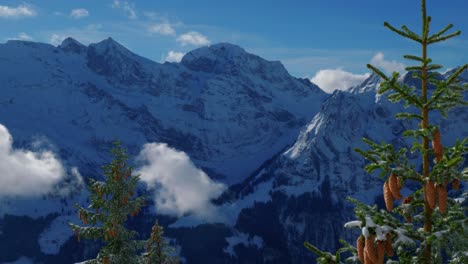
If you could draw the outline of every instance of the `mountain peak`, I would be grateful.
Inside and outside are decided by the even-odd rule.
[[[114,52],[127,53],[131,53],[129,50],[109,36],[108,38],[101,41],[97,43],[90,44],[89,47],[91,47],[98,53],[105,53],[110,51]]]
[[[66,52],[81,53],[85,51],[87,47],[78,41],[70,37],[65,38],[62,42],[58,47],[59,48],[62,50]]]
[[[100,42],[89,45],[87,51],[88,66],[97,73],[109,76],[118,76],[119,82],[136,83],[144,77],[142,75],[144,71],[142,67],[150,61],[135,54],[110,37]]]
[[[259,75],[263,75],[264,78],[268,79],[274,76],[278,78],[285,78],[290,75],[279,61],[268,61],[260,57],[247,52],[246,50],[236,45],[228,43],[219,43],[208,46],[199,48],[187,53],[181,60],[181,64],[192,70],[218,74],[225,74],[237,76],[242,73]]]
[[[200,58],[213,59],[219,58],[230,59],[234,57],[246,56],[248,54],[245,50],[238,46],[233,44],[227,43],[219,43],[208,46],[202,47],[191,51],[186,54],[182,59],[181,63],[189,66],[191,62]]]
[[[381,77],[374,73],[371,73],[368,78],[367,78],[360,84],[356,86],[351,87],[348,91],[355,94],[359,93],[363,93],[372,91],[376,92],[379,87],[378,83],[379,84],[382,80]]]
[[[214,44],[207,47],[204,47],[218,54],[221,54],[225,56],[230,57],[246,55],[248,54],[244,49],[237,45],[225,42],[221,42],[221,43]],[[203,48],[201,48],[197,50],[203,50]]]

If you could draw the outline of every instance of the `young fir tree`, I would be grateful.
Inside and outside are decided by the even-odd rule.
[[[458,141],[451,147],[444,147],[441,143],[441,134],[437,125],[430,122],[433,112],[440,112],[444,118],[450,108],[466,104],[463,97],[468,85],[459,86],[457,78],[460,73],[468,69],[468,65],[462,66],[445,80],[438,79],[435,70],[442,69],[441,65],[433,64],[427,53],[428,46],[459,35],[461,31],[445,34],[454,26],[450,24],[437,33],[429,35],[431,17],[426,15],[426,0],[422,0],[422,33],[419,35],[404,26],[398,29],[385,22],[384,26],[402,36],[420,44],[422,52],[420,56],[407,55],[403,57],[416,62],[420,65],[407,67],[406,71],[412,71],[414,76],[421,80],[421,90],[397,82],[399,74],[394,72],[390,78],[373,66],[366,65],[383,79],[378,94],[388,93],[388,99],[394,103],[403,101],[409,112],[399,113],[396,118],[414,121],[419,125],[413,130],[404,131],[403,136],[413,138],[414,142],[410,150],[411,154],[419,153],[422,160],[422,169],[409,164],[409,154],[407,148],[397,149],[389,143],[378,144],[368,139],[363,140],[370,145],[370,150],[356,150],[371,162],[365,167],[368,173],[380,169],[380,176],[384,179],[383,192],[386,208],[379,210],[376,205],[371,207],[353,199],[347,198],[356,205],[355,212],[359,220],[347,223],[344,227],[359,227],[363,235],[358,236],[355,248],[344,241],[340,241],[344,246],[334,254],[322,251],[305,241],[304,246],[318,255],[317,261],[321,263],[342,263],[343,253],[355,255],[346,261],[369,264],[389,263],[439,263],[446,261],[453,263],[468,263],[468,229],[467,208],[447,195],[449,186],[454,190],[458,189],[461,180],[466,181],[468,177],[468,168],[462,168],[464,163],[463,155],[468,154],[468,138]],[[399,189],[410,182],[419,186],[417,190],[403,199]],[[435,90],[428,90],[428,84],[435,85]],[[398,200],[403,201],[395,205]]]
[[[159,225],[157,221],[156,221],[152,228],[152,231],[149,239],[145,241],[146,245],[146,252],[142,254],[145,264],[175,264],[180,262],[177,257],[173,256],[173,249],[168,246],[168,244],[163,237],[163,227]]]
[[[139,182],[139,175],[132,175],[133,167],[126,165],[128,157],[125,150],[121,147],[119,142],[115,142],[115,146],[111,151],[114,158],[111,163],[103,167],[105,176],[104,181],[98,181],[90,179],[89,187],[91,204],[86,208],[78,206],[78,215],[80,220],[83,221],[83,226],[72,224],[70,226],[77,236],[78,242],[82,238],[97,240],[103,240],[105,245],[100,251],[95,259],[86,261],[86,263],[118,264],[147,263],[149,262],[143,262],[143,257],[138,254],[139,250],[144,247],[145,241],[134,240],[139,233],[127,229],[125,225],[128,218],[138,215],[142,207],[145,203],[145,197],[135,197],[135,191]],[[164,244],[163,250],[167,250],[167,244]],[[154,247],[150,250],[157,250]]]
[[[98,181],[90,179],[89,187],[91,204],[87,208],[79,207],[78,212],[79,219],[83,221],[83,226],[69,224],[79,239],[84,238],[97,240],[101,239],[105,241],[105,245],[100,251],[96,259],[88,261],[86,263],[137,263],[137,256],[138,244],[134,239],[138,234],[134,231],[128,230],[124,225],[128,217],[136,215],[144,203],[145,197],[134,197],[134,193],[140,177],[132,175],[132,167],[128,167],[126,163],[128,156],[117,141],[111,152],[114,158],[111,163],[103,167],[105,177],[104,181]]]

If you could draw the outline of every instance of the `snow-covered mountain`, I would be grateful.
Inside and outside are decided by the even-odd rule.
[[[110,38],[87,47],[68,37],[57,47],[47,44],[19,41],[9,41],[5,44],[0,44],[0,81],[2,85],[2,107],[0,111],[0,122],[10,129],[16,139],[26,140],[35,135],[44,135],[61,149],[66,159],[70,158],[83,163],[94,163],[99,172],[103,151],[113,139],[120,139],[135,152],[144,142],[164,142],[189,154],[196,164],[210,171],[210,175],[228,183],[239,182],[266,160],[292,142],[300,129],[317,112],[326,94],[316,86],[307,81],[290,76],[280,62],[270,62],[249,53],[235,45],[224,43],[201,48],[186,54],[180,63],[168,63],[160,64],[138,56]]]
[[[402,139],[401,133],[415,125],[407,121],[395,120],[393,115],[405,109],[400,105],[390,103],[385,97],[376,93],[380,80],[378,76],[372,75],[361,84],[346,91],[337,91],[323,103],[320,111],[302,131],[294,145],[261,168],[257,174],[250,177],[242,183],[231,187],[222,199],[221,208],[237,207],[237,220],[227,224],[245,237],[261,239],[263,246],[249,245],[247,240],[230,246],[242,264],[252,260],[252,255],[257,256],[255,263],[315,263],[315,256],[302,247],[303,241],[308,241],[325,250],[332,250],[338,247],[338,239],[343,238],[354,241],[356,235],[352,232],[345,230],[343,224],[353,218],[352,205],[347,203],[344,198],[350,196],[371,204],[376,203],[383,207],[381,192],[383,182],[375,175],[371,176],[364,171],[365,161],[353,148],[369,149],[361,140],[364,136],[376,142],[384,141],[397,146],[410,146],[409,141]],[[451,110],[447,119],[443,119],[437,114],[431,115],[432,122],[441,124],[442,143],[447,146],[453,144],[457,138],[464,138],[468,136],[468,110],[465,106]],[[419,86],[419,82],[409,73],[399,78],[403,83]],[[468,82],[467,71],[460,78],[463,84]],[[410,189],[403,189],[403,194],[410,194]],[[446,73],[439,78],[446,78],[451,73]],[[418,164],[419,160],[415,155],[413,162]]]
[[[197,166],[202,168],[209,176],[227,184],[241,182],[267,160],[294,142],[301,128],[318,112],[321,103],[328,95],[307,80],[291,77],[280,62],[271,62],[249,53],[237,46],[225,43],[200,48],[186,54],[180,63],[156,63],[133,53],[111,38],[86,46],[68,37],[57,47],[47,44],[23,41],[10,41],[0,45],[0,81],[1,85],[0,123],[8,129],[14,139],[14,147],[29,149],[40,143],[52,148],[67,165],[77,167],[82,175],[100,178],[102,165],[109,161],[109,150],[114,140],[119,139],[134,157],[144,144],[150,142],[163,142],[176,149],[186,152]],[[37,255],[70,252],[66,247],[77,247],[69,239],[71,235],[66,223],[75,219],[72,203],[82,198],[58,199],[42,198],[47,202],[35,203],[33,199],[0,198],[4,206],[0,206],[0,230],[11,229],[14,223],[34,222],[37,228],[29,232],[30,250],[15,249],[19,245],[0,242],[0,251],[10,252],[0,255],[0,261],[12,261],[22,256],[48,262],[59,261]],[[10,238],[10,233],[0,232],[0,241]]]
[[[170,146],[186,152],[198,167],[202,168],[209,176],[231,186],[214,203],[220,217],[213,221],[194,219],[189,215],[179,218],[158,216],[168,237],[175,239],[183,259],[190,263],[312,263],[315,257],[301,246],[305,240],[327,249],[336,248],[339,237],[350,238],[350,233],[345,231],[342,224],[351,218],[352,207],[343,200],[349,195],[371,203],[383,201],[379,197],[382,181],[363,172],[365,162],[353,149],[367,147],[361,142],[362,137],[404,145],[400,134],[412,124],[392,118],[403,108],[376,94],[380,79],[373,74],[360,85],[328,95],[307,80],[291,77],[279,62],[271,62],[249,53],[237,46],[225,43],[200,48],[186,54],[180,63],[157,63],[136,55],[112,39],[85,46],[69,38],[57,47],[40,43],[12,41],[0,45],[0,122],[10,130],[16,147],[30,148],[37,139],[50,144],[66,164],[79,168],[82,175],[99,177],[102,165],[109,160],[108,151],[113,140],[120,139],[132,155],[137,154],[143,144],[150,142],[165,142]],[[96,244],[88,242],[77,244],[66,223],[77,220],[71,203],[84,197],[56,199],[44,195],[42,203],[29,200],[0,200],[0,262],[12,262],[19,259],[33,263],[70,263],[95,255]],[[449,114],[449,119],[441,121],[443,144],[451,144],[453,139],[468,136],[468,109],[459,107]],[[147,232],[154,218],[144,217],[131,222],[141,233]],[[400,79],[405,83],[419,85],[408,73]],[[468,82],[468,71],[461,76],[462,81]],[[440,77],[448,77],[449,71]]]

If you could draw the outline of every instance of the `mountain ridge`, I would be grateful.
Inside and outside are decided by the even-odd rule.
[[[225,219],[213,223],[191,219],[189,215],[180,218],[157,216],[166,227],[166,234],[176,240],[181,255],[190,263],[308,263],[315,259],[300,246],[306,240],[332,250],[336,247],[337,237],[350,238],[341,225],[351,217],[352,208],[341,200],[347,194],[371,203],[381,199],[377,194],[381,187],[379,179],[363,172],[364,160],[351,150],[355,147],[366,148],[360,139],[365,136],[377,141],[385,140],[401,146],[406,143],[398,139],[408,123],[393,120],[393,115],[403,108],[376,94],[380,80],[373,74],[359,86],[328,94],[306,79],[293,78],[280,63],[267,61],[235,45],[222,43],[200,48],[186,54],[180,63],[157,63],[135,54],[111,38],[86,46],[68,37],[57,47],[47,44],[19,41],[0,44],[0,80],[4,85],[0,88],[5,99],[0,101],[0,123],[7,127],[15,139],[16,146],[26,148],[34,137],[43,136],[51,143],[61,159],[78,168],[83,176],[99,178],[102,164],[108,162],[108,153],[114,139],[119,138],[132,156],[136,155],[145,143],[164,142],[173,148],[186,152],[198,168],[202,169],[212,178],[231,186],[214,204]],[[75,243],[66,223],[76,220],[72,203],[86,201],[84,196],[61,200],[48,197],[21,201],[0,199],[8,207],[0,207],[0,215],[8,214],[0,228],[7,228],[26,223],[35,223],[34,236],[28,240],[28,246],[35,248],[34,252],[17,251],[34,261],[50,263],[68,263],[70,255],[78,262],[93,251]],[[468,135],[465,125],[468,120],[467,109],[454,109],[455,118],[441,121],[444,145],[451,143],[450,139]],[[133,222],[139,230],[149,229],[153,222],[144,220],[155,216],[145,211],[144,216]],[[0,262],[22,258],[12,247],[7,256],[0,256]],[[404,75],[400,81],[418,85],[414,80]],[[29,213],[31,202],[41,209]],[[0,242],[10,237],[0,233]]]
[[[183,140],[173,146],[190,153],[193,158],[203,161],[198,165],[216,170],[222,165],[207,164],[206,159],[210,156],[215,157],[225,151],[226,157],[220,157],[220,161],[239,157],[252,163],[247,170],[254,170],[261,160],[256,161],[225,150],[228,148],[240,148],[252,154],[258,152],[258,147],[249,151],[250,134],[260,142],[266,152],[262,159],[268,159],[270,154],[282,148],[283,142],[272,150],[267,150],[278,141],[292,141],[299,128],[319,109],[320,103],[327,95],[317,87],[286,74],[284,67],[281,67],[282,80],[278,82],[251,71],[242,70],[238,76],[192,71],[181,63],[162,64],[140,57],[127,49],[111,38],[86,46],[68,37],[57,47],[47,44],[30,44],[33,42],[18,42],[14,45],[4,44],[0,47],[13,54],[22,53],[23,62],[15,60],[11,54],[4,53],[0,55],[5,60],[14,60],[16,65],[4,66],[5,72],[4,77],[14,80],[17,86],[22,86],[20,75],[39,76],[25,80],[33,86],[45,85],[54,90],[60,86],[60,91],[51,94],[70,93],[84,95],[81,105],[86,105],[83,100],[92,100],[93,104],[107,104],[118,107],[124,112],[133,115],[140,109],[145,109],[148,118],[153,115],[151,125],[144,138],[158,140],[153,131],[159,131],[171,128],[181,132],[179,138],[191,138],[192,145]],[[269,62],[242,50],[243,56],[252,60],[259,60],[258,65],[269,65]],[[267,76],[275,76],[277,67],[264,67]],[[90,112],[86,111],[71,110],[77,116],[89,116]],[[219,173],[223,174],[236,167],[233,159],[231,168]],[[206,130],[216,124],[218,131]],[[49,104],[60,107],[56,101]],[[161,138],[171,137],[169,132]],[[48,78],[43,82],[39,75]],[[239,68],[235,64],[230,69]],[[207,136],[207,131],[215,134]],[[230,125],[233,120],[236,127]],[[238,172],[232,172],[231,178]],[[219,46],[227,47],[227,43]],[[231,48],[236,46],[229,44]],[[239,172],[243,174],[249,171]]]

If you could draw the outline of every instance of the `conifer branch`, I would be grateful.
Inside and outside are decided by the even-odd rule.
[[[434,34],[427,39],[430,41],[439,37],[449,30],[453,27],[453,24],[450,24],[448,25],[443,29],[437,33]]]
[[[422,43],[422,40],[411,35],[407,33],[397,29],[389,24],[388,22],[384,22],[384,26],[388,28],[392,31],[402,36],[413,40],[417,42]]]
[[[447,84],[446,83],[444,84],[440,84],[438,88],[434,93],[431,98],[430,98],[426,104],[427,107],[430,107],[443,93],[446,89]]]
[[[395,116],[396,119],[415,119],[422,120],[422,116],[418,114],[410,113],[402,112],[404,113],[397,113]]]
[[[463,71],[468,69],[468,64],[466,64],[461,67],[454,73],[449,77],[447,81],[447,85],[450,85]]]
[[[411,94],[403,89],[401,89],[397,83],[393,83],[392,86],[393,89],[400,94],[403,98],[417,107],[422,108],[423,105],[422,104],[414,94]]]
[[[428,41],[428,44],[431,44],[444,41],[453,37],[457,36],[461,34],[461,30],[457,31],[448,35],[441,37],[436,38],[432,40]]]
[[[409,71],[421,71],[423,67],[421,66],[408,66],[404,68],[406,69],[404,70]]]
[[[404,55],[403,57],[407,59],[413,60],[421,62],[424,62],[422,58],[414,55]]]
[[[304,242],[304,245],[307,249],[311,251],[320,257],[325,259],[325,260],[329,261],[328,263],[332,264],[337,263],[332,259],[334,259],[335,255],[334,257],[331,253],[321,251],[321,250],[311,244],[307,242]]]
[[[378,69],[372,65],[371,64],[367,64],[367,68],[371,69],[372,71],[378,75],[383,79],[386,81],[389,81],[389,78],[382,72]]]
[[[401,26],[401,27],[405,33],[406,33],[414,39],[421,39],[421,36],[420,36],[414,32],[409,29],[406,25],[405,25]]]
[[[460,92],[464,89],[462,88],[457,90],[454,86],[454,92],[447,94],[449,87],[464,70],[468,69],[468,64],[466,64],[461,67],[454,73],[444,82],[440,82],[437,89],[429,100],[426,104],[427,107],[430,107],[430,109],[437,109],[442,110],[445,108],[451,107],[457,104],[463,104],[463,98]],[[438,101],[445,93],[444,101],[437,107],[431,107],[434,103]]]

